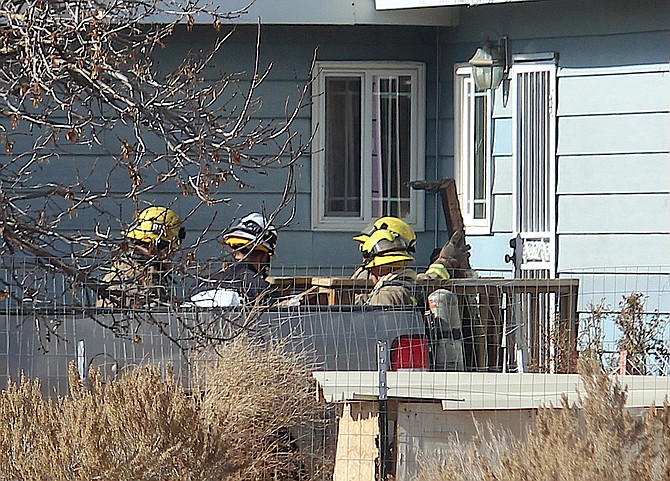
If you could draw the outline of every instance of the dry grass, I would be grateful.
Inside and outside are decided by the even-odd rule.
[[[491,437],[479,439],[469,448],[454,446],[453,454],[446,462],[426,461],[418,481],[436,481],[487,480],[506,481],[561,480],[587,481],[596,480],[624,480],[645,481],[670,479],[670,406],[649,410],[643,418],[633,418],[624,407],[626,392],[602,372],[595,362],[581,364],[580,371],[585,383],[585,393],[574,406],[565,400],[561,409],[546,408],[539,412],[535,427],[527,432],[524,440],[515,440],[502,433],[494,433]]]
[[[0,393],[0,479],[65,481],[84,480],[185,480],[248,479],[252,480],[309,478],[310,471],[314,471],[314,463],[288,434],[289,430],[304,431],[305,426],[312,427],[324,410],[317,405],[311,378],[301,360],[286,356],[279,346],[269,347],[238,339],[223,349],[220,359],[205,363],[197,379],[204,390],[197,395],[188,395],[170,375],[164,378],[159,367],[143,367],[124,375],[120,380],[104,383],[95,375],[91,376],[89,387],[83,388],[73,368],[71,374],[71,395],[56,401],[42,397],[38,382],[24,381]]]

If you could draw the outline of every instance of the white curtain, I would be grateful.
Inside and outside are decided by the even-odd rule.
[[[381,114],[381,86],[380,77],[376,76],[373,82],[373,93],[372,144],[372,213],[373,217],[380,217],[384,215],[383,208],[383,161],[382,138],[381,131],[382,127]]]

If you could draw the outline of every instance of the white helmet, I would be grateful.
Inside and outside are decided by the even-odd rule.
[[[242,218],[230,227],[225,233],[223,239],[224,243],[235,249],[242,248],[248,246],[253,249],[258,249],[267,252],[271,255],[275,253],[277,238],[277,230],[273,225],[269,224],[262,214],[255,212],[249,214]]]

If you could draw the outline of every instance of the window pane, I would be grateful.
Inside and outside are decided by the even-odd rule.
[[[350,216],[361,216],[361,194],[360,190],[361,166],[361,79],[357,77],[331,77],[326,80],[325,171],[325,215]]]
[[[373,216],[393,215],[399,217],[408,217],[410,206],[410,189],[407,184],[410,180],[411,148],[411,108],[412,82],[410,76],[375,76],[373,84],[373,107],[372,130],[373,134],[372,181],[372,200]]]
[[[474,140],[473,177],[474,183],[473,187],[474,191],[474,210],[473,214],[475,219],[486,219],[486,195],[487,167],[486,159],[487,139],[487,100],[486,93],[477,93],[475,97]]]

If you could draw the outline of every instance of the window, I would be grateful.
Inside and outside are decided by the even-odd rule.
[[[315,135],[313,143],[313,181],[312,185],[313,213],[313,229],[355,231],[381,216],[390,215],[402,218],[419,230],[423,230],[423,192],[410,189],[408,181],[423,178],[424,132],[424,69],[421,63],[359,63],[319,62],[316,66],[316,74],[313,90],[313,120]]]
[[[491,204],[491,150],[490,146],[491,126],[491,91],[476,92],[470,67],[458,67],[455,74],[455,173],[461,209],[467,234],[490,234]]]

